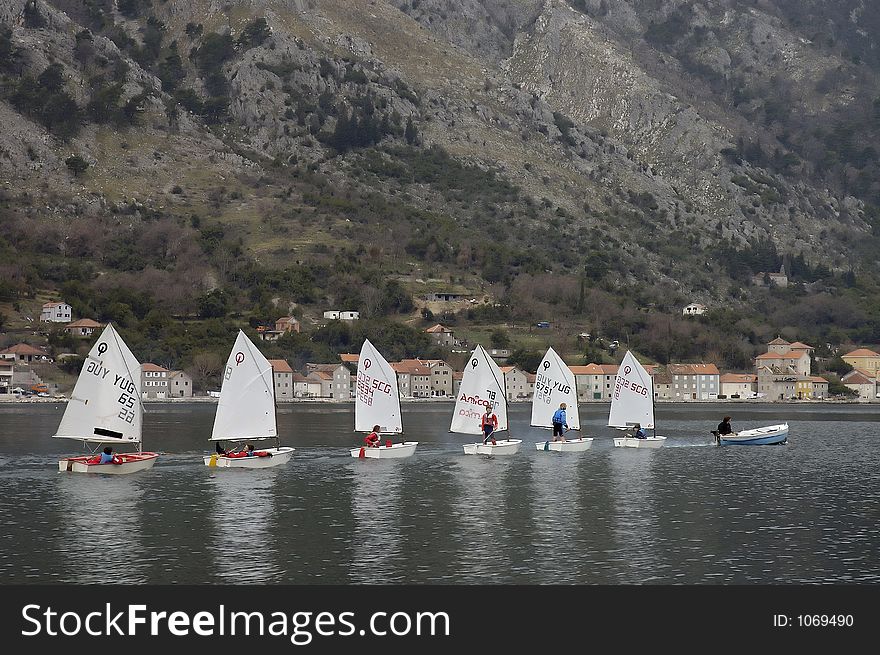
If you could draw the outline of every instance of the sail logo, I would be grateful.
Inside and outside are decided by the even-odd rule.
[[[469,396],[464,393],[463,392],[458,401],[469,403],[476,406],[489,407],[493,409],[499,404],[494,400],[495,396],[495,392],[488,391],[489,399],[482,399],[479,395]],[[465,411],[471,411],[470,409]]]
[[[370,359],[366,357],[363,363],[364,369],[368,369],[371,367],[372,363]]]
[[[236,367],[237,366],[241,364],[245,361],[245,356],[243,352],[237,352],[235,356]]]
[[[97,350],[97,351],[99,355],[103,355],[108,349],[108,348],[107,344],[102,342],[98,345]]]

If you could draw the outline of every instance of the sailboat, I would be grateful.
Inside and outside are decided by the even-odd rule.
[[[396,372],[367,338],[362,347],[358,361],[355,408],[355,431],[370,433],[375,425],[380,425],[380,433],[393,434],[401,434],[403,430],[398,386]],[[389,439],[385,444],[374,447],[359,447],[350,450],[351,456],[357,458],[404,458],[413,455],[419,442],[411,441],[392,443]]]
[[[158,453],[142,451],[141,446],[143,408],[141,393],[141,365],[112,326],[108,324],[88,354],[54,438],[78,439],[95,445],[91,455],[65,458],[59,460],[59,472],[126,474],[151,468],[158,457]],[[105,444],[131,444],[137,446],[137,452],[115,454],[111,462],[100,464],[99,448]]]
[[[268,468],[288,463],[295,449],[281,446],[278,440],[275,399],[275,388],[272,366],[247,336],[240,330],[226,364],[212,434],[210,441],[232,441],[245,442],[268,439],[276,439],[276,447],[254,451],[253,456],[247,456],[244,451],[227,454],[218,453],[204,456],[204,464],[211,467],[240,468]]]
[[[580,427],[576,383],[574,376],[571,370],[550,346],[538,368],[532,402],[531,426],[552,429],[552,416],[562,403],[566,403],[566,416],[569,430],[579,431]],[[580,437],[563,441],[548,440],[535,443],[536,449],[540,451],[575,452],[588,450],[592,444],[593,438]]]
[[[637,422],[644,429],[655,429],[653,379],[632,354],[628,350],[620,366],[615,380],[608,422],[609,427],[621,429],[631,429]],[[614,438],[614,447],[659,448],[664,444],[666,437],[655,435],[642,439],[630,436]]]
[[[498,426],[494,433],[508,430],[508,417],[505,382],[503,374],[497,365],[481,346],[477,344],[466,366],[454,409],[450,431],[462,434],[483,435],[481,419],[486,407],[491,407],[498,419]],[[522,440],[516,439],[496,439],[496,444],[479,442],[464,445],[464,454],[509,455],[516,453]]]

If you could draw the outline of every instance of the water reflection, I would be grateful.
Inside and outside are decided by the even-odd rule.
[[[556,583],[570,581],[559,577],[564,570],[568,572],[567,578],[577,566],[579,559],[585,554],[571,547],[579,541],[581,530],[577,520],[580,505],[585,499],[586,492],[580,489],[578,468],[581,458],[588,455],[548,452],[539,454],[531,463],[532,476],[534,528],[533,545],[535,558],[544,562],[552,559],[553,567],[541,566],[535,567],[540,573],[539,583]]]
[[[403,582],[397,560],[402,556],[401,539],[401,481],[403,461],[366,460],[353,462],[350,466],[352,470],[352,510],[354,521],[351,572],[352,581],[359,583],[386,583]]]
[[[208,488],[213,491],[214,504],[210,512],[213,525],[214,567],[209,582],[226,583],[258,583],[263,584],[280,582],[283,571],[278,564],[277,545],[272,533],[274,514],[274,492],[279,471],[275,468],[250,470],[234,469],[212,472]]]
[[[455,460],[456,473],[455,478],[461,491],[452,504],[453,510],[458,516],[458,535],[462,544],[459,554],[459,569],[462,583],[502,583],[510,573],[511,563],[509,551],[502,545],[506,535],[504,518],[506,486],[505,481],[508,472],[515,464],[516,456],[494,458],[460,455]]]
[[[66,574],[60,581],[92,584],[111,583],[140,584],[148,581],[146,573],[148,565],[141,534],[142,504],[146,499],[139,475],[128,476],[59,473],[57,478],[61,528],[62,533],[60,555],[66,559]]]
[[[655,458],[663,454],[656,451],[646,451],[641,449],[615,448],[610,453],[612,513],[614,517],[613,532],[618,549],[612,554],[618,568],[618,583],[645,583],[658,580],[657,574],[659,564],[657,502],[653,495],[654,487],[651,473]]]

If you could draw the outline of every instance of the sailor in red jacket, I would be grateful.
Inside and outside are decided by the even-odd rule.
[[[496,446],[496,441],[492,434],[498,426],[498,420],[496,415],[492,411],[491,406],[487,405],[485,413],[481,418],[481,424],[484,434],[483,444],[485,444],[491,439],[492,444]]]
[[[381,425],[374,425],[373,430],[370,434],[365,437],[364,443],[366,447],[378,447],[380,439],[379,433],[381,429]]]

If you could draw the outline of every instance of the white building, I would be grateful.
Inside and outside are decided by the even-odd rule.
[[[51,302],[43,304],[40,319],[41,322],[69,323],[72,319],[72,310],[69,304],[62,302]]]
[[[686,316],[697,315],[702,315],[707,311],[707,307],[705,305],[698,303],[691,303],[682,309],[682,314]]]
[[[746,374],[728,373],[720,376],[720,395],[724,396],[729,399],[734,398],[746,399],[756,397],[758,388],[758,379],[756,374]]]
[[[330,320],[359,320],[359,312],[355,311],[346,311],[330,310],[323,313],[323,318]]]

